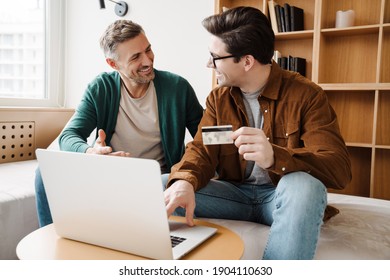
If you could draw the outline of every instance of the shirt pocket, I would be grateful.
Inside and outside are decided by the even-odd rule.
[[[289,123],[285,124],[279,124],[275,125],[274,130],[274,144],[275,144],[279,146],[284,147],[294,148],[302,146],[301,144],[300,146],[300,130],[299,123]]]

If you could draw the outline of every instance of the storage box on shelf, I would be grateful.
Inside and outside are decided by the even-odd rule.
[[[276,3],[282,6],[286,3],[302,8],[304,12],[304,30],[292,32],[279,32],[275,30],[275,47],[284,57],[289,55],[305,58],[307,62],[306,67],[306,77],[319,84],[325,91],[338,116],[341,132],[347,144],[351,157],[353,178],[351,183],[342,191],[334,191],[341,193],[386,199],[390,200],[390,188],[386,182],[386,172],[390,167],[390,91],[390,0],[348,0],[344,1],[332,0],[275,0]],[[222,12],[222,7],[251,6],[258,8],[268,15],[268,0],[250,1],[241,0],[231,1],[215,0],[215,12]],[[355,10],[354,26],[345,28],[335,28],[337,10]]]

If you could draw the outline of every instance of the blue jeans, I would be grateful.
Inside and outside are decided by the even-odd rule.
[[[325,186],[317,179],[305,172],[294,172],[283,176],[276,187],[272,185],[251,185],[247,184],[235,185],[225,181],[217,180],[212,180],[203,188],[197,191],[195,197],[196,201],[195,216],[201,217],[250,221],[271,226],[267,244],[262,259],[284,260],[293,259],[313,259],[316,249],[325,208],[327,204],[327,194]],[[177,215],[184,216],[184,209],[179,208],[175,211]]]
[[[35,182],[36,203],[39,226],[42,227],[52,223],[52,218],[47,198],[39,167],[36,171]]]

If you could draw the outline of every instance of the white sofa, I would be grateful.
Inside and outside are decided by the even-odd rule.
[[[21,239],[28,234],[38,228],[38,221],[36,212],[34,184],[35,172],[37,165],[37,160],[27,160],[0,164],[0,259],[16,259],[16,246]]]
[[[328,203],[339,209],[340,213],[328,221],[323,225],[315,259],[390,259],[390,201],[335,194],[328,194]],[[0,164],[0,259],[16,259],[16,245],[23,237],[38,228],[35,202],[34,181],[37,164],[36,160]],[[245,248],[242,259],[260,259],[268,237],[269,227],[249,222],[211,219],[203,219],[231,229],[244,240]]]

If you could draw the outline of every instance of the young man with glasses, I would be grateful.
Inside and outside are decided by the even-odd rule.
[[[160,163],[162,173],[169,172],[172,165],[180,160],[184,152],[184,141],[187,128],[193,137],[196,133],[198,124],[203,114],[203,108],[200,104],[191,85],[184,78],[172,73],[153,69],[154,55],[151,46],[141,26],[131,21],[125,20],[118,20],[109,26],[101,37],[100,44],[108,63],[115,71],[108,73],[103,73],[98,76],[88,85],[83,98],[73,118],[60,135],[59,142],[61,150],[86,153],[104,154],[154,159]],[[38,219],[41,227],[52,222],[51,214],[41,176],[38,168],[35,182]],[[92,147],[87,143],[87,139],[94,129],[97,130],[95,143]]]
[[[168,214],[186,215],[187,224],[193,225],[193,216],[251,221],[271,226],[268,241],[263,255],[263,259],[314,259],[322,221],[336,214],[336,209],[327,207],[327,188],[342,189],[351,181],[351,166],[345,143],[340,134],[335,112],[329,104],[325,93],[319,86],[297,73],[283,70],[272,60],[274,49],[274,34],[269,20],[258,9],[247,7],[238,7],[205,19],[202,24],[211,35],[209,67],[214,69],[219,86],[211,92],[206,101],[206,109],[194,140],[189,144],[181,161],[173,166],[165,193]],[[202,126],[233,125],[232,144],[203,145]]]

